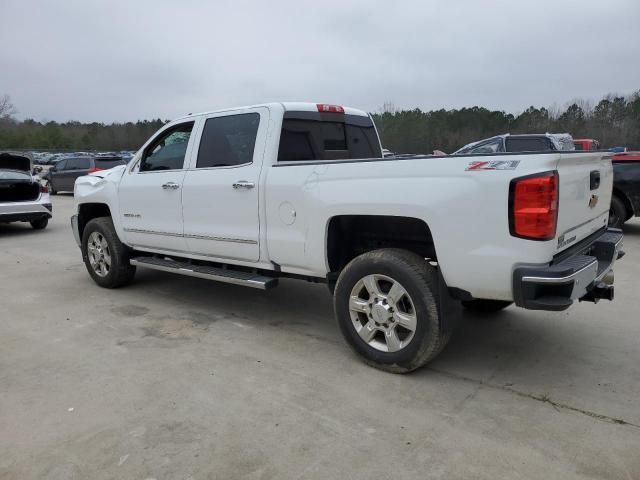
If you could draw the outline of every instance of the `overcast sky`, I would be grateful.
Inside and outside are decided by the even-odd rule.
[[[41,120],[124,121],[151,118],[171,118],[191,112],[272,101],[292,100],[340,103],[377,112],[386,101],[400,108],[454,108],[477,105],[516,113],[532,104],[539,106],[562,105],[577,96],[596,100],[608,92],[627,94],[640,89],[640,0],[525,1],[451,0],[374,1],[370,0],[316,0],[248,1],[186,0],[70,1],[0,0],[0,94],[9,93],[21,117]]]

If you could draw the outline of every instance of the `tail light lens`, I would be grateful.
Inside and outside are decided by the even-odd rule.
[[[509,217],[510,231],[513,236],[534,240],[552,240],[556,234],[558,207],[558,173],[554,171],[512,180],[510,187],[510,194]]]
[[[40,192],[43,193],[49,193],[49,186],[44,184],[40,184]]]
[[[90,169],[89,169],[88,173],[93,173],[104,170],[101,168],[94,167]]]

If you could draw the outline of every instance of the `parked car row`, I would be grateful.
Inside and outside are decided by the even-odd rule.
[[[37,152],[29,152],[34,165],[51,166],[64,159],[72,157],[89,156],[102,157],[100,156],[113,157],[119,157],[127,161],[131,159],[135,153],[134,151],[104,152],[86,152],[82,151],[61,153],[41,152]]]

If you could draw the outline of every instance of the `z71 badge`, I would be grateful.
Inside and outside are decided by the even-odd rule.
[[[513,170],[517,167],[520,162],[519,160],[494,160],[490,161],[474,161],[470,162],[465,170],[467,171],[472,170]]]

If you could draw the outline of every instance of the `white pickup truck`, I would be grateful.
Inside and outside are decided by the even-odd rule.
[[[137,266],[264,289],[275,286],[281,276],[327,283],[333,295],[337,321],[349,345],[371,365],[393,372],[410,372],[434,358],[447,343],[460,306],[484,312],[497,311],[513,303],[527,309],[564,310],[575,300],[613,299],[613,263],[623,255],[621,230],[606,229],[613,181],[610,156],[602,152],[559,152],[516,154],[382,157],[381,145],[372,119],[363,111],[334,105],[303,103],[276,103],[186,116],[164,126],[137,153],[128,165],[79,178],[75,184],[76,213],[71,224],[89,274],[101,286],[114,289],[131,281]]]

